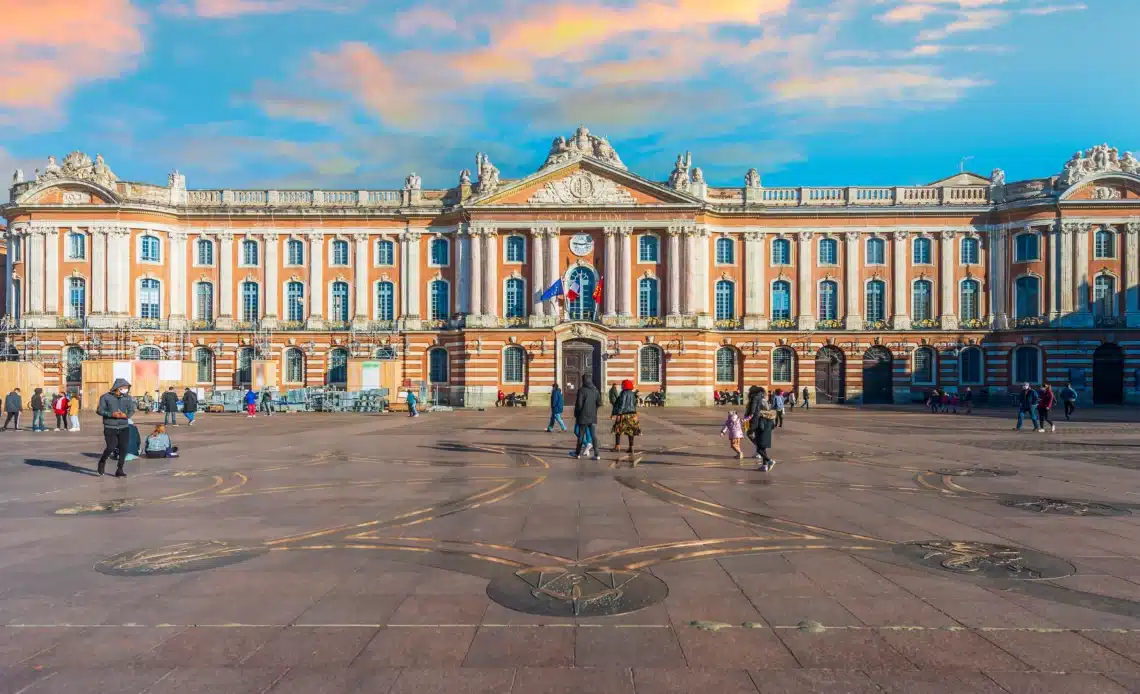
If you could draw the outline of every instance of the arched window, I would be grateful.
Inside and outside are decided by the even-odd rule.
[[[304,305],[304,284],[299,281],[291,281],[286,284],[286,312],[287,320],[293,322],[298,322],[304,320],[305,316]]]
[[[1024,276],[1018,278],[1015,283],[1015,309],[1017,318],[1037,317],[1039,313],[1040,279],[1034,276]]]
[[[144,346],[139,349],[138,356],[139,360],[146,361],[158,361],[162,360],[163,356],[161,349],[155,346]]]
[[[259,309],[259,287],[256,282],[246,281],[241,284],[242,317],[242,321],[249,322],[253,322],[258,320],[260,316]]]
[[[447,239],[439,238],[433,238],[429,244],[429,265],[434,266],[447,266],[449,263],[449,244]]]
[[[578,266],[570,271],[568,287],[578,283],[578,297],[568,301],[568,310],[571,320],[591,320],[595,311],[595,304],[593,296],[596,280],[595,275],[589,268]]]
[[[347,376],[348,352],[341,348],[334,348],[329,353],[327,375],[327,383],[331,385],[347,384]]]
[[[76,319],[82,319],[86,314],[86,284],[84,278],[73,277],[68,279],[68,300],[67,313],[68,317]]]
[[[870,265],[886,265],[885,240],[878,238],[869,238],[866,243],[866,263]]]
[[[1113,233],[1109,228],[1105,227],[1096,232],[1094,242],[1094,257],[1097,259],[1104,259],[1115,258],[1115,238]]]
[[[964,281],[960,284],[959,301],[959,318],[964,321],[973,320],[977,320],[980,316],[980,284],[977,280],[969,279]]]
[[[926,347],[921,347],[914,352],[913,359],[913,383],[930,385],[935,383],[935,354],[932,348]]]
[[[194,307],[196,320],[209,321],[213,319],[214,296],[213,285],[209,282],[198,282],[195,287],[195,300]]]
[[[659,347],[652,345],[648,345],[640,348],[638,357],[639,371],[639,383],[657,384],[661,382],[661,351]]]
[[[774,350],[772,354],[772,382],[784,384],[793,382],[793,376],[794,354],[790,348],[786,347],[781,347]]]
[[[397,359],[396,349],[390,346],[385,347],[381,347],[377,349],[374,355],[376,359],[384,361],[393,361]]]
[[[771,265],[790,265],[791,261],[791,242],[787,239],[778,239],[773,239],[771,250]]]
[[[346,240],[340,239],[333,239],[331,247],[331,266],[349,266],[349,244]]]
[[[932,260],[932,247],[931,240],[926,238],[919,237],[914,239],[913,246],[913,256],[912,260],[913,264],[931,264]]]
[[[520,236],[508,236],[505,240],[505,261],[509,263],[523,263],[525,259],[526,242],[524,237]]]
[[[984,356],[981,349],[977,347],[968,347],[961,350],[959,357],[959,380],[961,385],[980,385],[984,383]]]
[[[918,280],[913,283],[912,304],[912,318],[916,321],[930,320],[932,317],[932,282],[928,280]]]
[[[139,317],[145,319],[158,319],[161,315],[161,286],[159,281],[155,279],[144,279],[140,281],[139,302]]]
[[[822,238],[819,242],[819,264],[824,265],[834,265],[838,264],[838,240],[827,238]]]
[[[76,346],[69,346],[66,350],[65,355],[66,365],[65,380],[68,387],[76,387],[82,385],[82,364],[85,357],[83,348]]]
[[[376,247],[377,258],[376,263],[379,266],[393,266],[395,258],[395,249],[393,241],[382,239],[377,242]]]
[[[730,347],[724,346],[717,350],[715,357],[715,379],[717,383],[737,383],[736,371],[737,355],[736,350]]]
[[[638,315],[643,318],[654,318],[659,316],[659,302],[658,281],[654,278],[643,278],[639,280],[638,289]]]
[[[197,368],[196,382],[202,384],[213,384],[215,379],[215,359],[214,354],[210,349],[204,348],[200,348],[195,351],[195,360]]]
[[[831,280],[825,280],[820,283],[819,288],[819,311],[818,318],[821,320],[828,320],[833,321],[838,319],[838,283]]]
[[[735,286],[733,282],[729,280],[718,280],[715,286],[715,320],[731,320],[736,318],[735,303]]]
[[[237,364],[237,368],[234,374],[235,384],[238,388],[249,387],[252,383],[252,362],[254,358],[254,351],[252,347],[246,347],[240,349],[238,353]]]
[[[70,260],[84,260],[86,257],[86,238],[84,234],[76,232],[70,232],[67,237],[67,258]]]
[[[1037,234],[1031,232],[1019,234],[1014,238],[1015,250],[1015,262],[1025,262],[1040,260],[1039,245],[1039,239]]]
[[[199,239],[196,244],[197,252],[197,265],[206,266],[212,266],[214,263],[214,246],[212,241],[207,239]]]
[[[394,283],[387,281],[381,281],[376,286],[376,319],[380,321],[394,321]]]
[[[347,282],[341,281],[332,282],[331,288],[330,319],[334,321],[347,322],[349,319],[349,287]]]
[[[251,239],[244,239],[241,244],[241,266],[255,267],[259,265],[260,251],[258,241]]]
[[[285,382],[290,383],[304,383],[305,379],[305,359],[304,354],[299,348],[289,348],[285,354]]]
[[[516,346],[509,346],[504,350],[503,357],[503,383],[520,384],[524,382],[525,362],[525,352],[522,347]]]
[[[1023,345],[1015,348],[1012,353],[1013,379],[1014,384],[1028,383],[1032,385],[1041,384],[1041,353],[1037,347],[1029,345]]]
[[[734,263],[734,244],[733,239],[722,237],[716,239],[715,250],[715,262],[719,265],[730,265]]]
[[[978,239],[967,237],[962,239],[960,249],[960,253],[961,257],[960,262],[967,265],[979,263],[979,255],[980,251]]]
[[[886,320],[886,286],[884,281],[880,280],[872,280],[866,283],[865,294],[865,310],[866,320],[874,322],[880,322]]]
[[[443,348],[435,348],[428,351],[429,363],[429,382],[434,383],[444,383],[448,382],[449,363],[447,351]]]
[[[304,263],[304,242],[298,239],[289,239],[286,246],[287,256],[287,265],[294,266],[302,266]]]
[[[436,280],[431,282],[429,286],[430,320],[447,320],[450,314],[449,307],[449,291],[448,282],[441,280]]]
[[[505,290],[504,313],[505,317],[510,318],[522,318],[525,314],[525,285],[524,280],[517,278],[510,278],[505,283]]]
[[[1116,304],[1115,279],[1109,275],[1100,275],[1095,278],[1094,283],[1093,311],[1095,316],[1100,317],[1111,317],[1116,315]]]
[[[140,238],[140,252],[142,261],[151,262],[160,262],[161,258],[161,245],[160,241],[157,237],[150,235],[145,235]]]
[[[791,316],[791,287],[790,282],[783,280],[779,280],[772,283],[771,319],[776,320],[790,320]]]
[[[657,236],[647,235],[643,235],[639,237],[638,247],[639,249],[639,262],[644,263],[655,263],[659,262],[659,242]]]

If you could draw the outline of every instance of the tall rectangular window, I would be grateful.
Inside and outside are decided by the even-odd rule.
[[[140,305],[140,317],[144,319],[158,319],[161,315],[160,292],[160,284],[158,280],[152,279],[143,279],[140,283],[139,299]]]
[[[772,288],[772,312],[771,316],[773,320],[789,320],[791,317],[791,289],[790,282],[782,280],[773,283]]]

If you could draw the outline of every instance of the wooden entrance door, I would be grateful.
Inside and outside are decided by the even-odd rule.
[[[1124,357],[1122,347],[1112,343],[1106,343],[1097,348],[1093,357],[1093,399],[1095,404],[1123,404],[1124,397]]]
[[[822,404],[840,404],[844,402],[845,396],[845,383],[844,372],[845,362],[843,353],[835,347],[825,346],[816,356],[816,373],[815,382],[817,403]]]
[[[597,343],[586,340],[570,340],[562,344],[562,384],[565,402],[569,404],[574,403],[584,375],[590,374],[595,385],[600,387],[599,379],[600,375],[600,347]]]

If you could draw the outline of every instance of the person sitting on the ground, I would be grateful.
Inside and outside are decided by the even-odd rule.
[[[146,439],[145,454],[147,458],[167,458],[178,457],[178,448],[173,446],[164,425],[157,425],[150,436]]]

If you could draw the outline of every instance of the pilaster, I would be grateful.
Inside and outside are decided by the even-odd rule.
[[[58,227],[52,226],[46,230],[44,237],[44,279],[45,291],[44,312],[53,324],[61,314],[60,309],[60,236]]]
[[[910,260],[908,252],[908,240],[911,234],[905,230],[894,233],[892,253],[892,285],[893,291],[891,327],[897,330],[905,330],[910,329],[911,323],[909,312],[907,271]]]
[[[214,324],[220,329],[232,329],[234,323],[233,318],[233,287],[234,283],[233,270],[234,265],[233,246],[233,233],[229,231],[223,231],[215,237],[218,241],[219,249],[218,263],[219,273],[218,293],[219,297],[218,317]],[[309,259],[311,264],[313,259],[311,253]],[[310,295],[312,289],[310,284]]]
[[[279,250],[280,234],[272,230],[263,235],[265,254],[265,303],[263,311],[262,326],[268,329],[273,329],[277,327],[280,311],[279,289],[280,285],[279,272]]]
[[[617,231],[620,242],[620,258],[618,262],[618,267],[620,274],[620,292],[618,296],[618,312],[622,321],[630,323],[632,318],[631,301],[633,290],[633,278],[634,266],[632,254],[632,238],[633,228],[626,226],[622,226]]]
[[[951,330],[956,330],[959,324],[955,299],[957,283],[956,278],[956,265],[954,261],[954,246],[957,234],[951,230],[940,232],[940,260],[939,285],[941,289],[940,306],[940,325],[942,329]]]
[[[747,330],[767,330],[768,324],[765,308],[766,288],[763,237],[759,231],[746,231],[744,235],[745,300],[743,326]]]
[[[92,270],[91,275],[91,292],[89,316],[91,317],[104,315],[107,309],[107,231],[104,226],[94,226],[89,228],[89,234],[91,245]]]
[[[318,230],[313,230],[308,233],[309,243],[309,285],[308,289],[309,311],[305,326],[309,329],[323,329],[324,325],[323,312],[325,289],[325,285],[323,277],[324,265],[324,247],[325,237],[324,233]]]
[[[603,300],[604,304],[603,321],[612,322],[615,318],[619,311],[617,300],[619,291],[617,246],[618,240],[618,226],[605,226],[603,230],[605,245]]]
[[[1091,277],[1089,265],[1089,247],[1091,226],[1087,224],[1077,224],[1073,242],[1075,246],[1074,252],[1076,288],[1076,310],[1074,314],[1073,326],[1084,328],[1093,326],[1090,295],[1091,291]]]
[[[862,267],[860,260],[861,237],[859,232],[849,231],[844,235],[845,243],[844,270],[845,274],[845,297],[846,307],[844,319],[844,327],[849,330],[862,330],[863,326],[862,311],[863,292],[860,286],[860,275]]]
[[[187,233],[183,230],[177,229],[168,232],[169,254],[170,301],[170,328],[176,330],[185,327],[187,313],[186,309],[187,295]]]
[[[1127,327],[1140,327],[1140,222],[1130,222],[1125,225],[1124,234],[1125,240],[1124,249],[1125,253],[1124,258],[1125,286],[1124,298],[1125,302],[1125,318]]]
[[[354,275],[353,279],[354,295],[352,325],[359,329],[367,329],[371,316],[370,306],[369,275],[369,263],[370,257],[368,244],[369,240],[367,232],[356,232],[353,237],[353,245]]]
[[[816,260],[811,250],[814,233],[810,231],[799,232],[796,262],[797,266],[797,325],[800,330],[815,330],[816,321],[813,286],[813,268]]]

